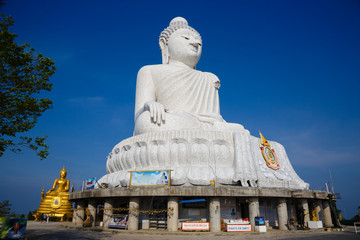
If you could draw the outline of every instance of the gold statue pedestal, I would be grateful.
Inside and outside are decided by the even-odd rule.
[[[41,214],[48,214],[51,216],[62,217],[66,214],[71,214],[72,203],[68,200],[69,194],[65,194],[67,195],[53,196],[45,196],[45,197],[40,204],[39,208],[38,208],[37,212]]]
[[[65,180],[66,174],[65,166],[60,172],[60,179],[55,179],[53,186],[46,194],[44,197],[44,189],[42,190],[41,197],[41,202],[39,207],[37,211],[37,215],[42,214],[49,214],[49,216],[60,217],[62,222],[65,214],[72,215],[72,211],[71,210],[72,206],[72,202],[69,201],[69,186],[70,182],[67,178]]]

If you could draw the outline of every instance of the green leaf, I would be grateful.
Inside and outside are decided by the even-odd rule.
[[[33,150],[43,159],[50,155],[47,151],[48,147],[45,143],[45,138],[36,137],[35,139],[25,136],[21,136],[17,138],[17,134],[26,132],[30,130],[37,124],[37,120],[44,112],[52,107],[52,100],[40,97],[42,92],[52,90],[52,83],[49,82],[51,77],[55,72],[56,68],[52,59],[44,57],[42,53],[35,55],[35,49],[31,47],[28,43],[18,45],[15,40],[17,35],[10,32],[9,28],[14,24],[14,20],[10,17],[0,14],[0,87],[1,91],[0,96],[0,158],[7,149],[14,152],[20,152],[22,147],[26,147]]]

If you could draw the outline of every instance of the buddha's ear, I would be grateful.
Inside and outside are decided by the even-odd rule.
[[[162,52],[167,46],[167,45],[164,39],[160,39],[159,42],[160,48]]]
[[[168,64],[169,60],[168,46],[167,45],[164,39],[160,39],[159,43],[162,55],[162,64]]]

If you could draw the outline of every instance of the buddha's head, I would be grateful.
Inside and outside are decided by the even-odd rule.
[[[66,177],[67,173],[67,170],[66,172],[65,167],[63,167],[63,168],[60,172],[60,178],[62,178],[62,179]]]
[[[181,17],[176,17],[171,21],[169,26],[160,33],[159,43],[162,54],[162,64],[168,64],[170,60],[179,61],[187,65],[192,68],[195,68],[197,63],[200,59],[202,51],[202,42],[200,34],[196,30],[189,26],[187,21]]]

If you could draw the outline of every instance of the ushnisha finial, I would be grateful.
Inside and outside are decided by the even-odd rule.
[[[182,17],[177,17],[172,20],[171,21],[169,25],[172,26],[177,26],[179,25],[188,26],[188,23],[186,19]]]
[[[64,176],[65,178],[67,174],[66,168],[65,170],[65,166],[63,166],[63,168],[60,172],[60,176],[63,172]]]

